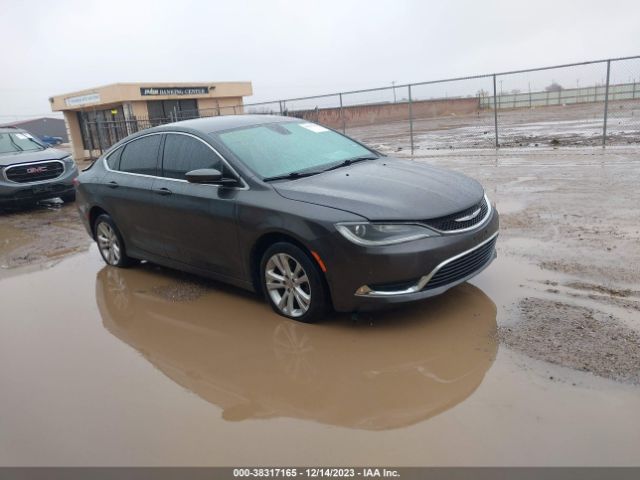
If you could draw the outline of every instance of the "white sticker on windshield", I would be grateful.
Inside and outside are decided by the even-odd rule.
[[[328,129],[323,127],[322,126],[310,123],[303,123],[305,124],[300,124],[300,126],[309,130],[316,133],[319,133],[328,131]]]
[[[20,133],[16,133],[15,136],[19,139],[24,140],[28,138],[25,134]]]

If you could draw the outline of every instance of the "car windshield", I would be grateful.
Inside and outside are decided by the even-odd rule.
[[[322,170],[347,161],[364,157],[378,157],[375,153],[359,144],[333,131],[316,124],[305,122],[279,122],[267,124],[257,125],[221,132],[214,135],[243,162],[256,173],[264,178],[278,177],[300,172]]]
[[[7,153],[11,153],[25,151],[38,151],[46,149],[27,132],[16,132],[14,133],[0,132],[0,154]]]

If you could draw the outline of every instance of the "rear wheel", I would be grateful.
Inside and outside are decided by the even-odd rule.
[[[303,250],[292,244],[284,242],[278,242],[267,249],[263,256],[261,263],[261,271],[262,287],[266,298],[275,312],[288,318],[307,323],[314,323],[323,317],[327,309],[326,290],[318,267]]]
[[[107,264],[118,267],[126,267],[136,263],[136,260],[127,256],[123,240],[121,235],[115,224],[109,215],[105,214],[101,214],[96,219],[94,226],[95,237],[101,256]]]

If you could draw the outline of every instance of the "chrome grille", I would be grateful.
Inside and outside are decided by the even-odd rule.
[[[45,181],[54,179],[62,175],[64,171],[64,163],[57,161],[49,161],[25,164],[13,165],[5,168],[5,176],[7,180],[18,183],[29,183]]]

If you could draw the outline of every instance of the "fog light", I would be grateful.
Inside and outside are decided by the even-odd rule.
[[[356,290],[355,294],[358,295],[366,295],[371,292],[371,290],[367,285],[363,285]]]

